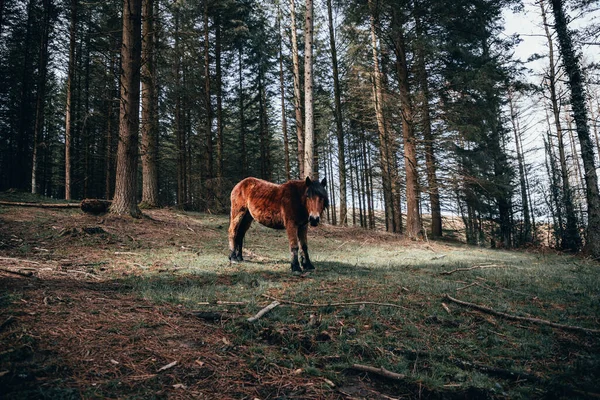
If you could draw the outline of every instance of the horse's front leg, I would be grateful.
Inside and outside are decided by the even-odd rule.
[[[314,270],[315,268],[311,262],[309,257],[307,245],[307,236],[308,224],[298,228],[298,234],[299,242],[302,251],[301,256],[301,263],[302,267],[305,271],[308,270]]]
[[[286,228],[286,230],[288,237],[291,255],[291,266],[292,272],[302,272],[298,258],[298,252],[299,248],[298,245],[299,241],[298,234],[298,227],[293,224],[289,224]]]

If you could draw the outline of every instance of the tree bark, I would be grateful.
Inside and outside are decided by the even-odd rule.
[[[72,139],[72,125],[73,111],[72,107],[73,103],[73,84],[75,77],[75,58],[77,15],[78,0],[71,0],[71,9],[69,37],[70,37],[69,52],[69,57],[68,72],[66,86],[66,100],[65,123],[65,200],[71,200],[71,161]]]
[[[527,189],[523,156],[520,143],[520,138],[521,134],[519,128],[514,102],[512,89],[510,90],[508,95],[510,114],[511,112],[511,120],[515,141],[520,184],[524,223],[524,227],[521,239],[522,244],[532,242],[532,233],[528,198],[527,193]]]
[[[315,173],[315,164],[314,160],[315,154],[314,119],[313,108],[314,104],[313,99],[313,17],[313,0],[306,0],[305,31],[304,66],[304,83],[305,105],[304,141],[304,174],[314,179]]]
[[[223,147],[224,143],[223,132],[222,86],[222,71],[221,60],[222,56],[221,31],[221,19],[219,18],[215,20],[215,68],[217,111],[216,109],[217,127],[217,178],[219,178],[218,187],[218,194],[221,195],[223,172]]]
[[[158,194],[158,102],[155,57],[155,41],[156,43],[154,0],[143,0],[142,18],[143,24],[142,51],[143,60],[141,73],[142,87],[142,124],[141,128],[142,134],[141,153],[142,165],[142,204],[146,207],[158,207],[159,203]]]
[[[281,106],[282,128],[284,147],[284,158],[286,177],[286,181],[291,179],[289,152],[289,144],[287,127],[287,123],[285,101],[284,70],[283,72],[283,56],[282,52],[283,40],[283,36],[281,32],[281,11],[278,6],[278,14],[277,18],[279,38],[279,74],[280,86]]]
[[[563,8],[562,0],[552,0],[552,5],[555,21],[555,27],[557,34],[564,66],[571,91],[571,103],[573,110],[577,133],[581,148],[581,157],[584,163],[586,187],[586,195],[588,210],[588,221],[585,250],[595,258],[600,257],[600,195],[598,191],[598,183],[595,166],[593,149],[587,124],[587,111],[585,105],[585,95],[582,83],[582,78],[578,58],[575,53]]]
[[[294,97],[295,115],[296,131],[298,147],[298,157],[299,179],[305,179],[304,166],[304,129],[301,104],[300,75],[296,25],[295,4],[295,0],[290,0],[291,12],[291,33],[292,53],[294,84]]]
[[[397,10],[394,9],[395,39],[394,47],[396,55],[396,67],[399,84],[400,103],[404,144],[404,159],[406,178],[406,234],[413,239],[419,239],[423,237],[423,229],[419,206],[419,199],[420,195],[418,177],[416,146],[416,140],[414,132],[413,109],[408,76],[408,68],[406,56],[406,46],[403,29],[400,22],[397,17]]]
[[[342,121],[343,121],[341,103],[341,93],[339,81],[339,76],[337,54],[333,22],[332,1],[327,0],[328,19],[331,55],[332,59],[332,68],[334,88],[334,113],[336,125],[336,133],[338,149],[338,169],[340,186],[339,191],[340,200],[339,201],[339,221],[341,226],[347,226],[347,206],[346,171],[345,150],[344,137]]]
[[[210,63],[209,40],[209,26],[208,5],[208,1],[206,1],[204,11],[204,71],[205,91],[206,117],[206,133],[205,131],[206,139],[206,154],[205,175],[206,179],[211,179],[213,176],[213,149],[212,126],[212,111],[211,96],[210,73]]]
[[[382,178],[383,191],[386,220],[386,230],[390,232],[394,232],[394,219],[393,202],[394,202],[390,172],[390,164],[388,146],[389,142],[388,138],[389,132],[387,132],[383,111],[383,96],[381,72],[379,66],[379,60],[376,30],[375,6],[373,0],[369,0],[370,16],[370,29],[373,64],[373,93],[374,107],[379,136],[380,154],[380,163]]]
[[[45,122],[44,118],[46,89],[46,81],[48,66],[48,56],[49,38],[51,27],[50,19],[53,6],[52,0],[43,0],[42,2],[44,9],[42,32],[40,43],[39,56],[39,73],[34,131],[34,140],[32,162],[31,189],[31,193],[36,194],[38,191],[38,184],[37,180],[38,172],[38,152]]]
[[[428,186],[431,214],[431,237],[438,238],[442,236],[442,220],[439,193],[439,187],[437,177],[437,164],[434,149],[434,137],[433,137],[429,103],[430,95],[425,57],[425,50],[423,47],[423,40],[425,40],[421,18],[418,14],[421,11],[420,8],[415,11],[415,25],[417,37],[417,42],[415,52],[415,58],[417,71],[416,76],[419,82],[421,99],[420,103],[421,123],[423,131],[423,135]]]
[[[238,53],[238,74],[239,96],[239,104],[240,136],[241,169],[241,174],[243,178],[247,177],[248,165],[246,150],[245,118],[244,108],[243,77],[242,48],[240,46]]]
[[[121,87],[119,141],[117,153],[117,166],[115,194],[110,211],[114,214],[128,214],[135,218],[141,217],[141,213],[138,207],[137,198],[137,178],[139,129],[140,83],[141,49],[142,45],[141,30],[141,22],[142,0],[124,0],[123,7],[123,40],[121,52],[122,67],[121,72]]]

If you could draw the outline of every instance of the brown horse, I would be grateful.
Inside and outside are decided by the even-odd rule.
[[[308,177],[304,180],[295,180],[279,185],[255,178],[249,177],[238,183],[231,192],[231,213],[229,231],[229,248],[231,252],[229,258],[232,262],[243,261],[242,250],[244,237],[253,220],[257,220],[262,225],[276,229],[286,229],[291,253],[291,268],[293,272],[302,272],[298,258],[299,245],[301,249],[301,264],[304,270],[313,270],[314,267],[309,258],[307,247],[307,236],[308,222],[313,226],[319,225],[321,211],[328,207],[328,197],[325,190],[326,180],[319,181],[313,181]]]

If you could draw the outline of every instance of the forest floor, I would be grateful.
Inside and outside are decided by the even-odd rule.
[[[539,250],[526,252],[483,249],[448,241],[412,242],[391,234],[323,225],[309,230],[309,246],[316,271],[308,276],[293,276],[290,271],[285,233],[253,225],[246,238],[246,262],[232,265],[227,260],[227,217],[169,210],[146,210],[144,219],[86,215],[75,209],[47,209],[0,206],[0,397],[8,399],[149,398],[265,399],[520,398],[598,398],[600,393],[600,265],[586,259]],[[459,304],[453,298],[523,318],[516,321]],[[276,299],[281,304],[253,323],[246,320]],[[391,377],[364,371],[353,364],[381,368],[397,374]],[[532,318],[563,324],[551,327]]]

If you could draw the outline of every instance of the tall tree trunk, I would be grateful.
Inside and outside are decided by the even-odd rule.
[[[186,170],[185,121],[185,117],[182,105],[183,98],[183,90],[184,84],[182,83],[183,75],[182,56],[180,46],[180,31],[179,27],[180,21],[180,12],[176,9],[174,19],[174,45],[175,61],[174,66],[175,88],[175,106],[174,121],[176,138],[177,160],[177,206],[183,208],[187,201],[186,178]]]
[[[339,212],[339,217],[340,225],[347,226],[347,202],[345,148],[344,139],[343,127],[342,123],[341,94],[339,79],[338,63],[334,28],[333,23],[332,0],[327,0],[328,18],[330,45],[332,61],[332,68],[334,88],[334,102],[335,108],[334,112],[336,124],[336,133],[338,148],[338,169],[340,186],[339,197],[340,195]]]
[[[586,99],[578,57],[574,51],[571,35],[568,28],[562,0],[551,0],[555,19],[555,26],[566,73],[571,91],[571,100],[578,139],[580,143],[582,159],[585,171],[586,195],[588,210],[588,218],[585,251],[596,259],[600,257],[600,195],[598,187],[598,181],[595,164],[593,146],[590,138],[587,118]]]
[[[266,90],[261,70],[259,72],[258,86],[259,96],[259,117],[260,139],[260,145],[261,155],[260,159],[261,167],[261,178],[267,180],[271,180],[271,171],[270,148],[270,141],[268,125]]]
[[[290,0],[291,30],[292,55],[293,67],[294,93],[295,119],[298,150],[298,157],[299,179],[305,179],[304,166],[304,145],[305,141],[304,136],[304,128],[301,103],[300,77],[299,60],[296,25],[295,0]]]
[[[408,68],[406,56],[406,46],[403,29],[400,22],[397,17],[397,10],[394,8],[394,19],[396,39],[394,48],[396,55],[396,67],[399,83],[400,103],[402,122],[402,128],[404,143],[404,158],[406,178],[406,205],[407,209],[406,218],[406,232],[409,237],[415,239],[423,238],[423,229],[419,206],[419,199],[420,195],[418,177],[416,146],[413,118],[414,113],[413,109],[408,77]]]
[[[206,120],[206,133],[205,131],[206,139],[206,160],[205,169],[206,179],[211,179],[213,176],[213,149],[212,126],[212,114],[211,95],[210,74],[209,29],[208,1],[205,1],[204,16],[204,74],[205,84]]]
[[[219,17],[215,21],[215,70],[217,111],[216,109],[217,126],[217,178],[219,178],[218,187],[218,195],[221,196],[223,172],[223,147],[224,143],[223,132],[222,86],[222,71],[221,60],[222,56],[221,54],[222,50],[221,27],[221,21]]]
[[[158,120],[157,116],[158,110],[158,103],[155,56],[155,46],[156,42],[154,0],[143,0],[142,13],[143,32],[142,41],[142,56],[143,60],[141,72],[142,90],[142,124],[141,128],[142,134],[141,152],[142,166],[142,204],[146,207],[158,207],[159,203],[158,194]]]
[[[442,236],[442,222],[441,209],[437,176],[437,164],[434,151],[434,137],[433,137],[429,103],[430,99],[430,93],[426,65],[424,44],[425,36],[424,30],[419,13],[415,10],[415,25],[417,37],[417,41],[415,51],[415,59],[417,71],[416,76],[420,89],[420,104],[421,122],[423,133],[425,158],[431,214],[431,237],[437,238]]]
[[[283,59],[282,49],[283,43],[283,36],[281,32],[281,11],[278,6],[278,13],[277,18],[279,38],[279,74],[280,86],[281,106],[282,128],[284,147],[284,159],[286,175],[286,181],[291,179],[289,152],[289,144],[287,126],[287,122],[285,102],[285,89],[284,82]]]
[[[565,209],[566,226],[564,232],[561,242],[561,248],[575,252],[579,250],[581,246],[581,239],[579,235],[576,216],[574,208],[572,190],[570,186],[568,173],[566,165],[566,158],[564,148],[564,143],[563,132],[560,121],[560,112],[556,87],[557,78],[555,69],[554,50],[552,37],[547,20],[543,0],[540,0],[540,4],[544,26],[549,48],[549,68],[548,79],[551,103],[557,135],[557,144],[559,152],[559,161],[561,169],[562,185],[562,197]]]
[[[142,39],[141,34],[141,22],[142,0],[124,0],[123,7],[123,39],[121,55],[122,60],[119,141],[117,153],[117,166],[115,194],[111,207],[111,213],[118,214],[129,214],[136,219],[142,216],[137,203],[137,184],[139,111],[140,105],[140,75]]]
[[[247,177],[248,169],[248,160],[246,152],[246,144],[245,123],[243,83],[243,74],[242,51],[242,47],[240,47],[238,53],[238,74],[239,96],[239,104],[240,136],[240,143],[241,165],[241,174],[243,178]]]
[[[65,123],[65,200],[71,200],[71,166],[72,134],[73,130],[72,125],[73,111],[72,107],[73,103],[73,84],[75,77],[75,54],[76,40],[77,12],[78,0],[71,0],[71,11],[69,35],[70,39],[69,50],[68,72],[66,86],[66,100]]]
[[[331,140],[331,136],[327,135],[327,156],[323,163],[324,165],[328,165],[327,171],[325,175],[329,183],[329,187],[332,193],[334,192],[335,188],[333,170],[333,152]],[[332,195],[330,198],[331,202],[331,207],[332,215],[331,222],[333,225],[337,225],[337,211],[336,196]]]
[[[372,52],[373,64],[373,94],[374,106],[379,135],[380,153],[380,163],[382,178],[384,202],[386,221],[386,231],[394,232],[394,216],[393,205],[394,201],[390,176],[390,164],[388,147],[389,141],[383,111],[383,96],[381,72],[379,66],[379,60],[376,30],[375,6],[373,0],[369,0],[370,14],[370,28]]]
[[[40,142],[43,132],[44,126],[46,87],[46,81],[48,66],[48,56],[49,38],[51,27],[50,19],[53,6],[52,0],[43,0],[43,4],[44,10],[42,32],[40,43],[39,56],[39,73],[34,131],[34,140],[32,162],[31,189],[31,193],[36,194],[38,191],[38,184],[37,180],[38,170],[38,151],[40,146]]]
[[[314,159],[315,154],[314,119],[313,108],[314,104],[313,99],[313,16],[313,0],[305,0],[306,7],[305,24],[304,68],[305,121],[304,126],[304,174],[312,178],[315,176],[316,164]]]
[[[522,237],[522,243],[532,243],[532,233],[528,198],[524,163],[522,149],[521,151],[520,131],[515,108],[512,89],[510,90],[508,96],[511,119],[515,141],[517,157],[522,206],[523,210],[524,226]]]

